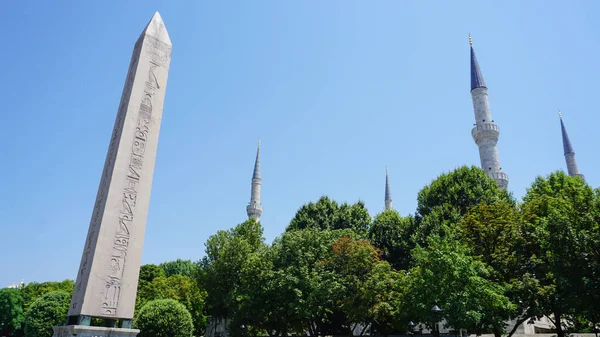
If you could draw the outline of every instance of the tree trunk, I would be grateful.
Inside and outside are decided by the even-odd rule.
[[[509,333],[508,333],[507,337],[512,337],[513,335],[521,324],[522,324],[530,317],[524,317],[520,319],[517,319],[516,323]]]
[[[493,332],[495,337],[502,337],[502,333],[501,329],[500,329],[496,327],[494,327]]]
[[[557,333],[557,337],[565,337],[565,333],[563,329],[562,330],[561,318],[561,314],[556,312],[555,311],[554,316],[555,325]]]

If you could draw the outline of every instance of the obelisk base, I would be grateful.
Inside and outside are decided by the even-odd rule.
[[[66,326],[56,326],[52,328],[54,332],[53,337],[135,337],[141,331],[138,329],[118,328],[106,327],[102,327],[78,325],[70,325]]]

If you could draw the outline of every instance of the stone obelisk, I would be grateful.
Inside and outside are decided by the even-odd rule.
[[[55,327],[55,336],[89,336],[134,336],[140,331],[130,328],[134,310],[143,243],[151,190],[152,181],[172,46],[160,14],[156,12],[135,44],[118,111],[84,247],[82,257],[68,314],[66,326]],[[89,327],[92,317],[104,319],[108,328]]]

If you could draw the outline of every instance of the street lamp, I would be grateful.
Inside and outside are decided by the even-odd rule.
[[[440,332],[438,328],[438,316],[442,311],[442,309],[436,304],[435,303],[431,310],[434,315],[434,319],[435,319],[433,328],[433,332],[432,334],[437,337],[439,337],[439,334]]]
[[[411,321],[408,323],[409,331],[410,332],[414,334],[414,331],[415,323],[412,321]]]

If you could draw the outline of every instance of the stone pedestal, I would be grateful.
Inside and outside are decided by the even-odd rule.
[[[135,337],[141,330],[135,329],[118,328],[100,327],[91,326],[75,325],[70,325],[68,326],[56,326],[52,328],[54,332],[53,337]]]

